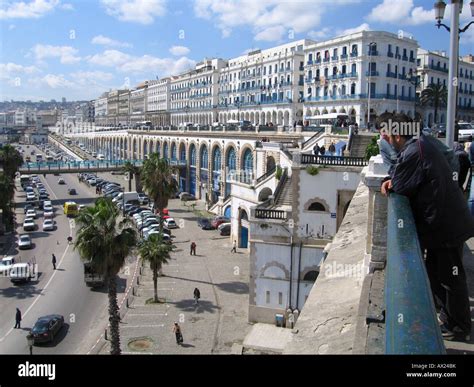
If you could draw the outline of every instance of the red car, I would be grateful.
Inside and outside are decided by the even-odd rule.
[[[220,224],[225,223],[230,223],[231,221],[230,219],[224,216],[218,216],[213,219],[211,223],[213,228],[216,229],[217,229]]]

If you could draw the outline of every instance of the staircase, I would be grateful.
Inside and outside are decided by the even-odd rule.
[[[350,150],[350,156],[353,157],[365,157],[366,150],[368,146],[376,135],[377,134],[359,134],[353,136],[351,145]]]
[[[275,202],[273,207],[276,208],[284,206],[289,206],[291,207],[293,203],[291,177],[288,177],[279,195],[275,198]]]

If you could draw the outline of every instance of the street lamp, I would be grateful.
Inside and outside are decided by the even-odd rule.
[[[444,17],[446,6],[446,2],[443,0],[437,0],[434,5],[436,24],[438,30],[442,25],[450,34],[449,77],[448,88],[448,98],[446,130],[446,145],[452,148],[454,140],[457,97],[457,82],[458,70],[459,40],[460,34],[466,31],[474,22],[473,20],[463,28],[459,28],[459,15],[462,11],[463,0],[451,0],[451,28],[440,22]],[[471,0],[470,5],[472,18],[474,16],[474,0]]]
[[[369,131],[370,127],[370,112],[371,108],[370,108],[371,88],[371,84],[370,80],[371,78],[372,68],[370,60],[370,58],[369,57],[369,62],[368,89],[368,103],[367,122],[367,128]],[[372,42],[368,44],[369,50],[369,56],[373,55],[372,54],[372,46],[376,45],[376,42]]]
[[[415,89],[415,96],[414,115],[414,119],[416,119],[416,97],[417,87],[423,82],[422,80],[424,77],[426,73],[423,71],[421,73],[421,77],[419,82],[416,72],[414,74],[412,69],[411,68],[408,74],[408,78],[406,78],[407,81],[413,85],[414,85]]]

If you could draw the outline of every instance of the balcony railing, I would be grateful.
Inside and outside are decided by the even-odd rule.
[[[348,55],[346,54],[342,54],[341,56],[341,60],[347,59],[348,57]]]
[[[256,210],[255,208],[255,218],[262,219],[271,219],[284,220],[288,217],[286,211],[281,210],[267,209],[261,209],[257,208]]]
[[[343,166],[364,166],[368,165],[368,161],[362,157],[354,157],[332,156],[322,156],[307,154],[301,154],[301,163],[304,164],[334,165]]]
[[[263,181],[267,178],[271,176],[271,175],[275,173],[276,167],[274,167],[268,171],[264,174],[258,178],[257,179],[256,183],[258,184]]]
[[[377,56],[379,55],[378,51],[374,50],[372,50],[368,52],[368,56]]]
[[[393,52],[389,52],[388,51],[387,56],[393,58],[394,57],[394,53]]]
[[[326,63],[330,61],[330,58],[328,57],[326,58],[325,59],[324,57],[323,62]]]
[[[387,232],[387,263],[385,271],[385,304],[386,308],[385,321],[385,349],[387,354],[445,354],[445,348],[438,321],[423,257],[417,235],[416,227],[408,198],[395,194],[390,194],[388,201]],[[400,219],[403,219],[403,227],[400,227]],[[403,324],[399,319],[403,315]]]
[[[336,61],[339,59],[339,56],[335,55],[336,56],[332,56],[331,59],[331,60]]]
[[[358,52],[352,52],[350,55],[350,57],[358,57]]]
[[[379,72],[377,71],[366,71],[366,76],[379,76]]]

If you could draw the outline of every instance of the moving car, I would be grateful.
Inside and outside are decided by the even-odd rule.
[[[77,193],[75,189],[73,188],[72,188],[68,189],[69,196],[70,195],[76,195]]]
[[[24,231],[34,231],[36,227],[34,220],[30,218],[26,218],[23,224],[23,227]]]
[[[64,325],[64,316],[56,314],[44,316],[38,319],[35,324],[31,331],[34,339],[34,343],[53,342],[54,338],[62,328]]]
[[[48,212],[53,211],[53,207],[50,201],[46,202],[46,200],[43,205],[43,208],[44,212]]]
[[[51,211],[45,211],[43,215],[45,219],[50,219],[54,218],[54,214],[53,210],[49,210]]]
[[[29,282],[33,276],[34,272],[33,268],[30,264],[26,263],[16,263],[11,267],[9,275],[11,283],[18,283]]]
[[[30,217],[34,219],[36,219],[37,215],[35,209],[29,209],[26,213],[26,217]]]
[[[460,122],[458,123],[459,127],[459,133],[458,140],[461,141],[470,141],[474,136],[474,126],[469,123],[465,122]]]
[[[206,230],[210,230],[214,229],[211,222],[208,218],[199,218],[198,220],[198,224],[201,229]]]
[[[26,234],[24,234],[19,236],[18,245],[18,246],[20,250],[33,248],[32,247],[32,244],[30,236]]]
[[[27,201],[35,201],[36,199],[36,195],[32,192],[27,192]]]
[[[163,221],[164,228],[165,227],[169,229],[173,229],[178,228],[178,226],[173,218],[168,218]]]
[[[7,256],[9,257],[4,257],[0,262],[0,276],[9,276],[10,271],[15,262],[15,258],[12,256]]]
[[[65,184],[65,180],[63,178],[59,178],[58,180],[58,184],[63,185]]]
[[[24,208],[24,213],[26,214],[28,210],[33,209],[35,208],[33,204],[26,204]]]
[[[54,221],[51,219],[45,219],[42,227],[44,232],[45,231],[54,231],[55,227]]]

